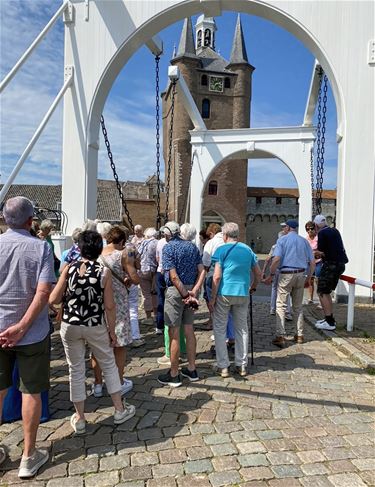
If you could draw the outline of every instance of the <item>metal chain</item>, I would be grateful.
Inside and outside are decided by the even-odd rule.
[[[326,123],[327,101],[328,79],[321,68],[319,75],[320,76],[318,103],[318,114],[317,137],[317,150],[316,173],[316,213],[321,215],[322,209],[322,197],[324,177],[324,163],[325,143]]]
[[[176,88],[176,84],[177,80],[173,79],[172,82],[171,105],[170,120],[169,141],[168,152],[167,171],[167,175],[165,188],[166,196],[164,222],[165,225],[168,221],[169,207],[169,203],[170,181],[172,162],[173,137],[174,112]]]
[[[314,183],[314,147],[312,147],[310,153],[310,172],[311,184],[312,204],[312,216],[314,216],[316,211],[315,197],[314,192],[315,192]]]
[[[159,230],[161,225],[160,197],[161,184],[160,175],[160,102],[159,98],[160,86],[159,80],[160,82],[159,74],[160,68],[159,64],[160,60],[160,56],[155,56],[155,77],[156,109],[155,115],[156,117],[156,173],[157,183],[156,206],[157,213],[156,220],[156,229]]]
[[[103,115],[102,115],[100,120],[102,131],[104,138],[108,156],[113,175],[117,188],[127,220],[132,231],[134,232],[134,226],[128,210],[124,194],[120,183],[115,164],[113,158],[107,132]]]

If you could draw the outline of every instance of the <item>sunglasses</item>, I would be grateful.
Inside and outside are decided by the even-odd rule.
[[[315,230],[315,227],[307,227],[307,229],[308,231],[313,230]]]

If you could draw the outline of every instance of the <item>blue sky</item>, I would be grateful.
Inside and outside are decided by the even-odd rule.
[[[241,15],[249,60],[256,68],[253,77],[253,93],[251,111],[251,127],[275,127],[302,124],[314,59],[311,53],[291,34],[268,21],[253,16]],[[154,61],[153,56],[145,46],[139,50],[123,69],[113,86],[105,106],[104,114],[120,179],[143,180],[155,172],[155,122]],[[1,183],[5,182],[19,156],[63,83],[63,25],[60,20],[2,94],[0,135],[1,153]],[[0,72],[2,79],[40,31],[60,5],[60,0],[0,0],[1,32]],[[44,184],[57,184],[61,182],[62,105],[60,106],[17,177],[15,183]],[[297,187],[290,170],[279,161],[262,159],[249,161],[248,184],[252,186]],[[336,188],[337,146],[335,142],[336,120],[336,106],[329,92],[326,155],[325,188]],[[217,19],[216,47],[224,58],[229,59],[237,13],[226,12]],[[158,33],[164,43],[165,51],[161,61],[161,90],[167,85],[167,69],[174,45],[178,45],[182,25],[182,21]],[[102,142],[99,154],[99,177],[107,179],[112,178]]]

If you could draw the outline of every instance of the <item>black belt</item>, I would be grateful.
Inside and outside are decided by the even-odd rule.
[[[293,274],[305,272],[305,269],[296,269],[294,270],[284,270],[286,271],[281,270],[280,273],[283,274]]]

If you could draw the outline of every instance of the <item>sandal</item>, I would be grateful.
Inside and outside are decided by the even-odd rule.
[[[86,431],[86,421],[77,419],[77,414],[75,413],[71,416],[70,423],[75,433],[78,435],[84,434]]]

